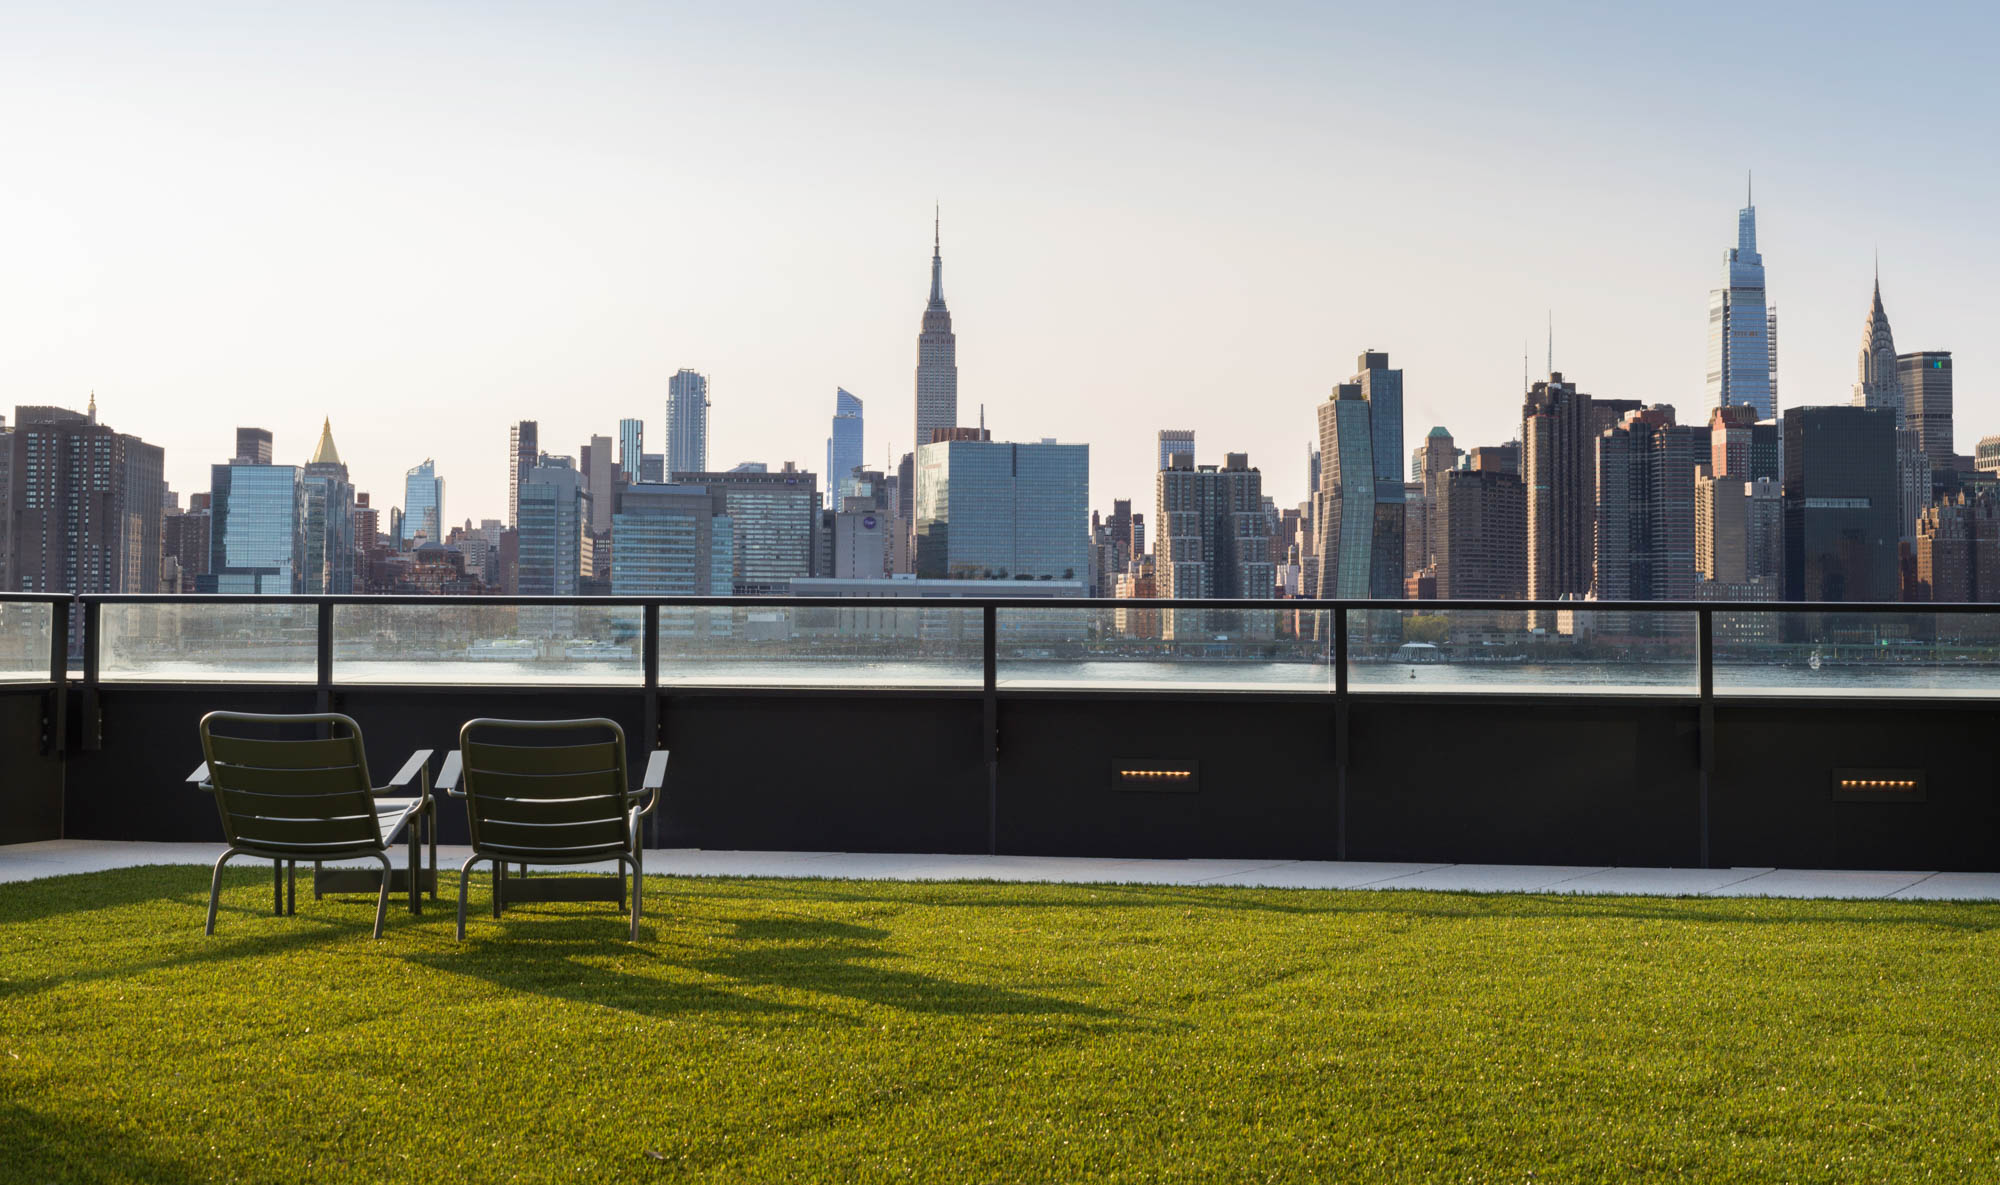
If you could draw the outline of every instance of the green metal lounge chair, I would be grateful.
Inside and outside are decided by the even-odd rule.
[[[374,787],[369,776],[361,730],[354,720],[342,714],[269,715],[211,711],[198,725],[206,761],[187,778],[214,796],[229,846],[214,866],[205,933],[214,934],[222,868],[238,854],[274,861],[274,914],[295,913],[296,865],[302,860],[314,863],[318,890],[320,863],[333,860],[374,859],[381,863],[374,937],[381,938],[388,895],[396,880],[387,853],[389,844],[408,831],[407,878],[411,913],[420,913],[423,882],[419,868],[419,830],[429,823],[430,890],[435,897],[435,808],[428,777],[429,749],[416,752],[385,788]],[[366,886],[375,887],[373,873],[366,873]]]
[[[642,908],[643,849],[640,822],[656,808],[664,782],[667,752],[652,752],[641,787],[631,790],[623,729],[613,720],[598,718],[548,721],[475,719],[462,726],[459,749],[448,755],[438,783],[442,789],[465,800],[473,853],[460,869],[457,937],[464,939],[469,871],[481,859],[494,867],[492,905],[496,919],[506,902],[534,900],[615,900],[624,909],[628,873],[630,880],[630,936],[636,941]],[[617,861],[619,877],[526,878],[527,865],[571,865]],[[522,877],[510,878],[506,865],[519,865]]]

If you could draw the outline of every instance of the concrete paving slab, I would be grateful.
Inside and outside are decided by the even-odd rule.
[[[1901,900],[2000,900],[2000,873],[1939,872],[1891,894],[1893,898]]]
[[[1732,868],[1718,869],[1613,867],[1550,885],[1544,891],[1554,893],[1603,894],[1654,896],[1678,896],[1710,894],[1720,889],[1772,872],[1770,868]]]
[[[1379,883],[1447,867],[1443,864],[1373,862],[1300,861],[1211,879],[1204,884],[1305,889],[1337,889],[1374,887]]]
[[[1606,866],[1533,866],[1454,864],[1375,882],[1367,887],[1378,889],[1417,889],[1439,891],[1504,892],[1530,892],[1549,891],[1558,885],[1584,875],[1608,871]]]
[[[1793,898],[1883,898],[1903,889],[1913,887],[1932,874],[1920,871],[1778,870],[1714,890],[1712,896],[1767,896]]]

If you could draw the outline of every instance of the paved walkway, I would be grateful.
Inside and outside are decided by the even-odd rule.
[[[1407,889],[1590,894],[2000,900],[2000,873],[1809,870],[1761,868],[1702,869],[1197,859],[1181,860],[1009,856],[669,850],[647,852],[648,872],[679,875],[856,879],[1220,885],[1315,889]],[[61,840],[0,846],[0,882],[152,864],[211,864],[223,848],[217,844]],[[439,848],[439,869],[456,868],[470,852],[466,847],[446,845]]]

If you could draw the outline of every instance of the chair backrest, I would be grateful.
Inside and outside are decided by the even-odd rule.
[[[460,739],[463,784],[472,843],[475,851],[525,860],[583,861],[608,857],[631,849],[629,780],[623,731],[614,720],[596,718],[557,721],[471,720],[462,727]]]
[[[360,728],[352,718],[338,714],[266,715],[213,711],[202,718],[199,728],[209,776],[227,839],[232,846],[285,852],[307,858],[322,852],[383,847]]]

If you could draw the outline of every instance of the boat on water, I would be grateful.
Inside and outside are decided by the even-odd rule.
[[[474,642],[467,648],[466,658],[476,661],[531,661],[539,658],[539,651],[535,642],[524,639],[482,639]]]
[[[564,653],[567,659],[578,661],[628,661],[634,656],[630,646],[607,642],[595,642],[573,642],[566,647]]]

